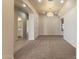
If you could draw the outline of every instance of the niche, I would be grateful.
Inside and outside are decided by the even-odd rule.
[[[61,18],[61,31],[64,31],[64,18]]]

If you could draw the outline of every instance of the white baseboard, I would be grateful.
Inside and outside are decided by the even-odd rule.
[[[68,40],[64,35],[64,40],[65,40],[71,45],[76,48],[76,46],[77,48],[76,43],[72,42],[74,41]]]

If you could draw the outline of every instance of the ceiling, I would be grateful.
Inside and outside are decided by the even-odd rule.
[[[32,12],[30,8],[26,5],[25,2],[22,1],[24,0],[14,0],[14,2],[15,8],[26,13],[31,13]],[[27,6],[25,7],[23,7],[23,3],[24,4]]]
[[[45,0],[40,1],[42,2],[38,2],[38,0],[29,0],[30,4],[31,3],[38,13],[42,14],[46,12],[59,12],[66,2],[68,0],[64,0],[64,3],[61,4],[60,1],[62,0],[53,0],[51,1]]]

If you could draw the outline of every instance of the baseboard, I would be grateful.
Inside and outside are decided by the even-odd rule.
[[[76,48],[77,47],[76,44],[77,43],[75,43],[70,40],[68,40],[64,35],[64,40],[65,40],[71,45]]]
[[[45,35],[41,34],[38,36],[64,36],[62,35]]]

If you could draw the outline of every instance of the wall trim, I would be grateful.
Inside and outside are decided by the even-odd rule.
[[[76,43],[75,43],[70,40],[68,40],[64,35],[64,40],[65,40],[71,45],[76,48],[77,48],[77,47]]]
[[[40,35],[37,37],[44,36],[56,36],[63,37],[63,35]]]
[[[46,34],[38,34],[40,35],[44,35],[55,36],[53,35],[58,36],[63,36],[63,34],[53,34],[55,35],[51,34],[52,35]]]

